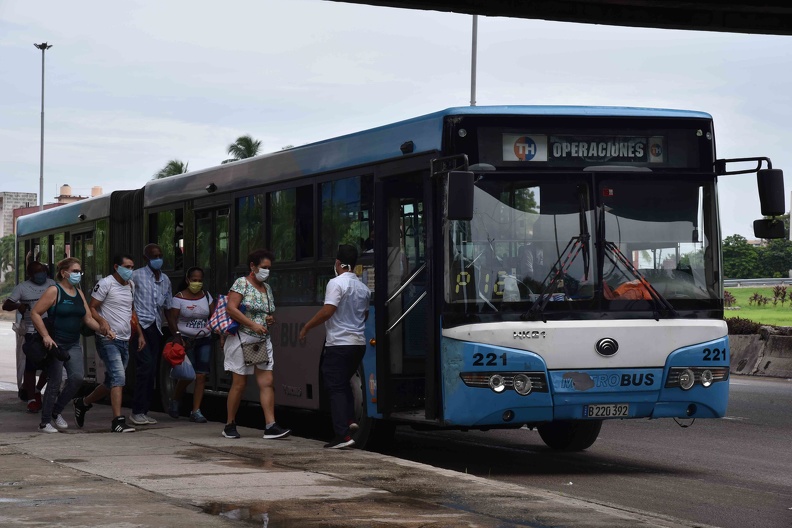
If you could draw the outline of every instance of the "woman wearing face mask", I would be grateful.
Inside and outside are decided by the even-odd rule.
[[[68,428],[68,424],[62,416],[63,411],[83,382],[83,354],[80,341],[82,324],[97,332],[101,331],[99,323],[93,318],[84,295],[76,288],[83,276],[80,260],[73,258],[67,258],[57,263],[56,285],[47,289],[31,311],[31,318],[47,349],[57,346],[63,355],[69,354],[69,359],[64,362],[59,361],[56,357],[50,357],[47,366],[49,382],[44,397],[39,428],[39,432],[54,433]],[[68,379],[62,391],[57,392],[61,385],[62,371],[65,365]],[[45,312],[52,321],[52,335],[48,330],[42,317]],[[111,340],[115,336],[110,330]]]
[[[190,421],[200,423],[208,422],[200,410],[205,384],[206,376],[209,372],[212,346],[211,331],[207,324],[209,318],[214,311],[216,301],[203,288],[204,273],[201,267],[192,267],[187,272],[185,278],[180,285],[178,293],[173,297],[170,308],[167,313],[169,327],[177,329],[174,334],[178,342],[183,346],[196,374],[192,409],[190,413]],[[191,380],[180,380],[176,383],[168,411],[169,415],[176,420],[179,416],[179,404]]]
[[[275,322],[272,315],[275,310],[273,293],[266,281],[275,256],[269,250],[259,249],[248,255],[249,275],[236,279],[228,294],[227,313],[235,321],[239,323],[238,335],[226,337],[224,348],[224,369],[232,373],[232,386],[228,393],[227,408],[227,423],[222,434],[227,438],[240,438],[236,429],[235,418],[246,383],[248,375],[254,374],[259,388],[261,406],[265,416],[265,427],[264,439],[276,439],[288,436],[291,431],[281,427],[275,422],[274,405],[273,373],[274,359],[272,345],[269,338],[268,326]],[[247,343],[258,342],[265,346],[268,353],[268,360],[254,365],[245,365],[242,342]],[[245,312],[239,310],[243,305]]]

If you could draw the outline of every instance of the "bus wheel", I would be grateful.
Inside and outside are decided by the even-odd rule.
[[[595,442],[602,427],[602,420],[596,420],[586,421],[579,420],[575,421],[565,421],[549,422],[538,425],[537,429],[542,439],[546,445],[552,449],[562,451],[579,451],[587,449]]]
[[[363,373],[361,366],[350,381],[355,405],[355,420],[360,429],[353,435],[356,447],[374,451],[380,450],[390,445],[393,439],[395,432],[395,424],[378,419],[368,417],[365,398],[366,390]]]

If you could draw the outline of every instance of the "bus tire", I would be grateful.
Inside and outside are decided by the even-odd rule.
[[[355,405],[355,421],[359,427],[358,431],[353,436],[356,447],[373,451],[378,451],[387,447],[392,443],[395,432],[395,424],[378,419],[368,417],[366,402],[364,396],[366,392],[362,367],[360,367],[357,372],[350,381]]]
[[[537,426],[537,429],[541,438],[548,447],[555,450],[568,452],[585,450],[595,443],[602,426],[602,420],[573,420],[571,421],[560,421],[543,423]]]

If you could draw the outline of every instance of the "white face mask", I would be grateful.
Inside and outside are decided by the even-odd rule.
[[[256,279],[260,281],[260,282],[264,282],[267,280],[269,276],[270,270],[262,268],[259,268],[255,275]]]
[[[333,266],[334,276],[337,277],[338,277],[339,273],[338,274],[337,266],[335,265]]]

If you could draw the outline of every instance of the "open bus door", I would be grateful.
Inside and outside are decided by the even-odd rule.
[[[375,190],[377,195],[376,222],[376,295],[374,300],[376,319],[377,347],[377,383],[378,389],[377,410],[386,416],[417,420],[423,420],[435,414],[426,407],[433,404],[432,392],[436,386],[428,372],[435,372],[426,365],[434,363],[430,308],[431,277],[428,267],[427,248],[428,216],[425,205],[424,173],[412,173],[378,181]]]

